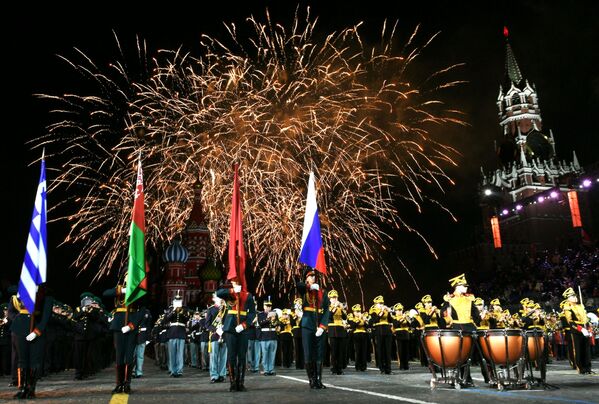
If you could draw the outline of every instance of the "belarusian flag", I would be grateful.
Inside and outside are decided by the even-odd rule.
[[[147,287],[145,253],[145,231],[144,206],[143,177],[141,163],[141,155],[139,157],[137,178],[132,216],[132,221],[130,231],[129,249],[128,272],[125,302],[128,305],[147,294]]]

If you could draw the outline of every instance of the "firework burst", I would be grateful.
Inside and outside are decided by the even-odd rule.
[[[407,79],[423,47],[415,45],[418,27],[400,51],[393,44],[396,26],[383,25],[380,45],[366,46],[359,35],[359,24],[319,38],[308,8],[305,19],[296,16],[290,29],[272,22],[267,12],[264,22],[249,17],[246,22],[252,34],[241,36],[235,24],[226,25],[230,36],[223,40],[203,35],[201,57],[194,57],[180,50],[162,50],[149,59],[144,41],[136,44],[141,71],[133,78],[124,63],[115,63],[104,73],[81,52],[80,63],[65,59],[99,89],[93,96],[72,95],[46,96],[61,105],[53,111],[58,117],[46,136],[38,141],[54,150],[64,162],[53,185],[74,196],[64,202],[72,208],[70,232],[65,241],[83,246],[74,266],[86,271],[99,266],[98,278],[124,266],[136,156],[142,152],[145,178],[147,241],[159,249],[182,232],[191,211],[196,187],[201,187],[202,203],[216,255],[221,256],[227,246],[233,162],[239,162],[246,242],[254,267],[257,291],[272,283],[286,290],[297,268],[308,174],[312,168],[316,173],[323,234],[333,281],[360,280],[369,262],[375,261],[392,287],[395,283],[388,265],[378,258],[378,248],[390,239],[389,228],[407,230],[427,240],[397,212],[397,201],[406,200],[420,208],[427,199],[445,209],[427,190],[432,185],[442,190],[451,180],[444,172],[458,153],[443,143],[429,128],[443,129],[449,124],[464,124],[458,111],[446,107],[438,97],[439,91],[460,83],[443,79],[456,65],[436,71],[416,86]]]

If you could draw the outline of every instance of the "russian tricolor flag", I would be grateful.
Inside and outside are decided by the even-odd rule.
[[[314,174],[312,171],[309,178],[308,191],[306,203],[306,209],[303,229],[301,250],[299,260],[302,263],[311,267],[326,275],[326,267],[324,253],[324,249],[321,234],[316,197],[315,180]]]

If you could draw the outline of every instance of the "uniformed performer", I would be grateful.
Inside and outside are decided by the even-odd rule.
[[[327,294],[320,287],[316,280],[315,272],[312,268],[306,267],[303,274],[303,280],[296,283],[297,290],[302,299],[302,310],[303,314],[301,319],[302,337],[305,365],[311,388],[316,389],[326,388],[322,382],[322,368],[324,357],[326,338],[323,334],[327,330],[329,319],[329,309],[330,303]]]
[[[248,343],[247,329],[254,320],[256,315],[255,308],[255,303],[252,295],[248,292],[243,290],[241,285],[236,278],[231,280],[231,288],[222,288],[217,291],[217,296],[226,302],[227,308],[223,324],[224,337],[227,348],[227,361],[230,383],[230,387],[229,391],[245,391],[244,381],[246,369],[246,363]]]
[[[476,331],[476,324],[480,323],[480,315],[474,304],[475,297],[468,293],[468,284],[465,277],[465,273],[451,279],[450,283],[454,290],[453,294],[449,296],[448,302],[445,307],[445,321],[450,328],[473,332]]]
[[[263,302],[263,311],[257,314],[258,320],[258,328],[259,332],[257,335],[260,342],[260,348],[262,360],[262,365],[264,372],[264,376],[275,376],[274,368],[278,342],[277,339],[277,328],[279,320],[276,312],[272,310],[272,302],[268,300]]]
[[[302,307],[302,298],[295,298],[294,303],[294,307],[291,312],[291,316],[293,339],[294,343],[295,365],[295,369],[304,369],[304,364],[303,347],[302,340],[301,323],[301,319],[303,314]]]
[[[391,352],[393,335],[391,325],[392,327],[392,309],[385,305],[383,296],[378,296],[373,300],[374,304],[369,313],[371,317],[370,324],[373,327],[376,340],[376,350],[377,362],[380,372],[386,374],[392,374],[391,367]]]
[[[19,399],[34,398],[36,386],[43,364],[43,357],[45,349],[45,335],[46,327],[52,312],[53,298],[46,295],[46,285],[41,283],[38,287],[34,313],[30,313],[17,295],[12,296],[7,315],[11,322],[11,336],[17,351],[18,360],[17,364],[18,390],[14,397]]]
[[[183,298],[178,292],[173,299],[171,310],[165,316],[164,322],[167,326],[168,350],[168,355],[169,359],[168,364],[171,377],[177,378],[182,376],[184,364],[185,341],[187,334],[186,326],[190,316],[187,309],[183,307]]]
[[[135,352],[135,368],[133,376],[135,378],[139,378],[143,376],[143,368],[145,352],[146,345],[150,342],[151,338],[152,318],[150,311],[145,307],[140,314],[142,317],[137,334],[137,338]]]
[[[414,320],[410,317],[408,313],[404,313],[404,306],[400,303],[398,303],[393,306],[393,313],[392,317],[393,321],[393,327],[396,347],[398,355],[399,367],[400,370],[409,370],[409,362],[410,354],[409,350],[410,336],[410,329]]]
[[[344,342],[347,337],[344,321],[347,321],[347,312],[343,305],[338,299],[338,293],[335,289],[328,292],[328,295],[330,303],[329,312],[328,334],[331,351],[331,374],[342,375],[345,360],[346,352],[344,349]]]
[[[280,328],[279,338],[281,343],[281,347],[282,365],[285,368],[290,368],[293,360],[293,338],[291,316],[291,309],[283,309],[282,314],[279,320]]]
[[[209,341],[210,381],[212,383],[219,383],[224,381],[227,371],[227,345],[225,344],[223,327],[224,319],[227,308],[227,304],[214,293],[213,298],[214,305],[210,306],[208,310],[206,322],[209,332]]]
[[[11,322],[8,317],[8,303],[3,303],[0,307],[0,311],[1,315],[0,320],[0,376],[5,375],[10,375],[11,371],[11,334],[10,330]]]
[[[352,313],[348,315],[348,321],[353,331],[353,338],[355,357],[355,370],[363,372],[367,370],[368,340],[367,330],[369,319],[368,313],[362,312],[361,305],[356,303],[352,308]]]
[[[134,354],[137,338],[137,331],[142,319],[137,309],[137,305],[125,305],[126,290],[124,286],[117,285],[115,288],[109,289],[104,291],[103,296],[115,298],[115,309],[113,318],[110,324],[110,330],[113,334],[113,338],[116,355],[116,385],[112,392],[113,394],[122,393],[131,394],[131,381],[133,368]]]
[[[491,323],[492,314],[488,311],[484,304],[484,300],[480,297],[476,297],[474,302],[475,306],[479,313],[480,321],[477,325],[477,330],[486,330],[490,329]],[[489,365],[483,357],[478,345],[472,350],[472,363],[475,365],[480,365],[482,375],[486,384],[489,382],[489,375],[491,370]]]
[[[480,324],[480,314],[474,303],[475,297],[468,293],[468,284],[464,273],[458,276],[450,279],[450,283],[454,290],[453,294],[449,295],[446,303],[443,309],[445,321],[448,327],[468,332],[476,332],[476,324]],[[469,370],[466,382],[467,385],[473,385],[472,380]]]
[[[99,320],[99,311],[92,307],[93,295],[89,292],[85,292],[80,295],[80,306],[76,308],[73,315],[74,333],[74,342],[73,363],[75,370],[75,380],[81,380],[85,379],[90,375],[92,368],[90,361],[91,357],[91,344],[95,337],[96,328],[91,325]]]
[[[570,341],[567,341],[572,344],[575,364],[577,369],[580,374],[591,374],[591,363],[590,340],[591,334],[588,330],[588,316],[583,304],[579,302],[574,290],[570,287],[563,292],[563,297],[567,299],[567,302],[564,306],[564,312],[565,318],[570,327]]]

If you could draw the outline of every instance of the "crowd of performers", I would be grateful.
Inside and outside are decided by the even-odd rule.
[[[386,305],[382,296],[377,296],[369,309],[357,304],[350,307],[341,301],[336,290],[325,291],[317,282],[313,270],[305,269],[302,280],[297,283],[297,295],[291,307],[281,310],[272,308],[270,300],[264,301],[259,313],[255,299],[234,280],[217,291],[213,297],[214,304],[202,312],[183,308],[181,296],[176,296],[170,307],[154,321],[149,310],[139,305],[124,306],[124,289],[119,286],[104,292],[104,297],[113,298],[117,305],[112,312],[105,310],[100,298],[89,293],[81,294],[81,305],[73,309],[55,300],[41,286],[34,314],[30,314],[15,294],[4,306],[0,324],[0,362],[2,374],[12,374],[12,383],[18,390],[14,398],[35,398],[36,380],[47,374],[74,368],[76,381],[85,379],[116,361],[116,385],[112,393],[131,393],[131,378],[142,377],[146,347],[151,343],[156,365],[174,377],[181,377],[186,365],[208,371],[210,383],[224,382],[228,376],[230,391],[245,391],[245,371],[271,376],[275,374],[275,367],[305,369],[312,389],[325,389],[322,375],[323,367],[329,367],[331,374],[342,375],[351,360],[358,372],[365,372],[373,354],[380,373],[392,374],[392,362],[396,361],[400,370],[408,370],[410,360],[417,360],[434,373],[436,365],[431,362],[422,336],[433,330],[457,330],[466,333],[505,329],[537,330],[548,338],[542,349],[544,358],[568,359],[572,367],[582,374],[591,373],[591,356],[599,353],[595,341],[597,330],[589,319],[597,316],[587,313],[572,287],[565,290],[559,312],[545,313],[538,304],[527,298],[521,300],[522,309],[514,313],[503,309],[498,299],[490,300],[488,307],[483,299],[468,293],[468,285],[463,274],[450,280],[453,292],[445,295],[439,307],[428,294],[410,310],[400,304]],[[492,368],[483,366],[480,348],[472,350],[472,363],[481,363],[481,373],[485,380],[492,384]],[[464,385],[472,383],[469,370]]]

